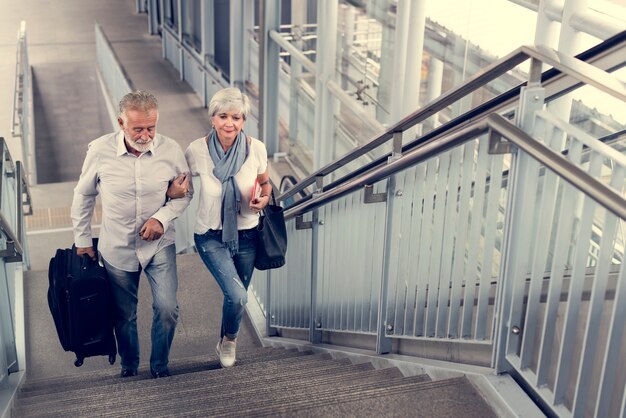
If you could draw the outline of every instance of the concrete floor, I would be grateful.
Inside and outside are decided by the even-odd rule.
[[[48,263],[56,248],[70,247],[73,242],[69,214],[73,188],[79,175],[88,142],[112,130],[95,72],[95,22],[100,24],[135,87],[153,92],[160,101],[159,132],[177,140],[183,149],[209,129],[210,120],[198,97],[185,82],[181,82],[174,68],[162,58],[160,37],[147,35],[147,16],[135,14],[135,0],[66,0],[59,2],[44,0],[4,0],[0,17],[0,82],[4,86],[14,86],[16,35],[21,20],[26,20],[30,63],[34,74],[35,117],[38,184],[31,182],[33,216],[26,220],[32,269],[25,275],[27,362],[27,376],[33,378],[84,373],[90,370],[111,367],[104,357],[87,359],[81,369],[73,366],[74,354],[64,352],[58,340],[46,300]],[[172,348],[171,359],[200,355],[215,358],[214,347],[218,337],[221,312],[222,293],[196,254],[178,257],[180,321]],[[11,137],[11,115],[13,108],[13,88],[0,90],[0,136],[6,138],[14,160],[22,159],[19,141]],[[143,279],[140,288],[139,321],[142,366],[148,361],[150,347],[151,295]],[[239,342],[241,348],[250,348],[259,344],[247,318],[242,326]]]

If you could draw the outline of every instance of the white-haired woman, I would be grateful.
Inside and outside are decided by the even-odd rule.
[[[249,98],[237,88],[226,88],[219,91],[212,97],[208,112],[212,122],[212,128],[209,134],[192,142],[185,153],[192,175],[200,177],[200,200],[194,233],[195,244],[201,258],[218,283],[224,295],[220,338],[216,348],[222,367],[234,366],[236,356],[236,339],[247,299],[247,291],[253,271],[258,239],[256,230],[260,211],[268,204],[271,190],[267,168],[267,150],[262,142],[243,133],[243,126],[250,109]],[[167,195],[173,198],[185,196],[187,182],[174,182]]]

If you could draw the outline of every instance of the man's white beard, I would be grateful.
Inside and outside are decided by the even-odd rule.
[[[150,149],[151,143],[152,143],[152,139],[146,143],[138,143],[138,142],[131,139],[127,139],[131,147],[136,150],[143,153]]]

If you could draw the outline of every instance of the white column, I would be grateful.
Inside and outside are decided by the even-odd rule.
[[[230,72],[229,77],[231,86],[236,86],[240,88],[243,86],[244,77],[243,68],[244,36],[245,25],[244,22],[244,9],[243,0],[232,0],[230,3],[229,13],[230,25],[230,45],[229,62]]]
[[[560,38],[559,36],[558,50],[569,55],[575,55],[581,52],[582,40],[582,33],[572,26],[572,19],[577,12],[583,11],[588,9],[588,0],[565,0],[561,25]]]
[[[391,113],[393,74],[395,62],[394,61],[394,53],[395,47],[394,42],[396,29],[393,26],[388,15],[382,10],[374,9],[377,7],[384,8],[384,5],[380,5],[380,2],[374,1],[372,7],[373,11],[368,9],[368,15],[371,14],[377,19],[382,26],[381,40],[380,63],[378,82],[378,87],[376,93],[377,104],[376,107],[376,116],[377,120],[384,124],[389,123]]]
[[[565,0],[563,7],[563,11],[558,46],[558,51],[566,54],[572,56],[581,52],[582,40],[582,33],[572,26],[572,18],[576,12],[587,10],[588,0]],[[572,94],[568,94],[550,103],[549,108],[550,112],[568,123],[571,115],[571,109],[573,98]]]
[[[243,42],[242,56],[243,62],[243,81],[250,81],[250,40],[252,36],[252,32],[254,25],[254,2],[247,1],[243,0],[244,11],[243,9],[243,26],[242,30]],[[254,80],[254,84],[256,84],[256,80]]]
[[[178,35],[178,42],[182,45],[183,33],[183,23],[184,19],[183,12],[182,0],[177,1],[177,7],[178,23],[177,21],[178,29],[177,33]],[[183,48],[179,48],[178,52],[179,60],[179,70],[180,76],[179,78],[182,82],[184,79],[184,57]]]
[[[313,158],[313,170],[317,170],[331,161],[333,147],[334,131],[333,115],[337,106],[336,101],[331,95],[326,85],[327,81],[333,78],[336,64],[336,45],[338,0],[318,1],[318,19],[317,34],[318,38],[317,47],[316,71],[317,75],[316,82],[315,128]]]
[[[431,56],[429,64],[428,73],[427,92],[426,103],[429,103],[440,96],[442,92],[443,77],[444,65],[443,61]],[[439,126],[438,115],[429,120],[431,129],[433,129]]]
[[[280,70],[279,59],[279,45],[271,39],[268,34],[273,30],[278,31],[280,27],[280,0],[263,0],[263,5],[264,33],[259,34],[264,38],[264,49],[260,58],[263,66],[261,74],[263,75],[262,96],[263,103],[262,112],[262,140],[265,142],[268,154],[272,156],[279,151],[278,106],[279,74]]]
[[[395,34],[395,41],[393,51],[393,62],[391,95],[390,112],[390,118],[389,123],[393,124],[400,120],[403,110],[403,100],[405,88],[405,80],[407,56],[413,52],[408,50],[408,38],[410,11],[411,7],[410,0],[399,0],[397,6]]]
[[[214,58],[215,43],[214,40],[214,0],[201,0],[202,27],[201,34],[202,54],[204,63],[211,62]]]
[[[341,38],[341,48],[338,59],[341,64],[341,78],[340,82],[341,88],[346,91],[356,88],[349,84],[347,75],[350,73],[350,63],[349,58],[354,40],[355,12],[354,7],[343,4],[339,6],[340,8],[340,19],[339,19]]]
[[[419,100],[421,77],[421,72],[423,55],[426,17],[425,10],[425,1],[418,1],[416,2],[410,2],[410,15],[409,20],[410,24],[408,28],[407,39],[405,80],[403,92],[402,109],[400,109],[398,121],[418,109],[419,105]],[[409,129],[404,133],[406,141],[410,141],[421,131],[420,126]]]
[[[556,48],[558,40],[558,35],[559,25],[555,21],[551,20],[547,11],[552,8],[553,0],[540,0],[538,6],[536,26],[534,41],[535,44],[548,46],[552,48]]]
[[[299,79],[302,72],[302,66],[297,59],[292,58],[290,62],[290,95],[289,118],[289,138],[292,143],[296,141],[298,137],[298,120],[299,86]],[[292,32],[302,35],[305,29],[301,26],[306,24],[307,20],[307,15],[306,0],[292,0],[291,11],[291,22],[293,26]],[[304,43],[300,40],[295,40],[291,43],[301,51]]]

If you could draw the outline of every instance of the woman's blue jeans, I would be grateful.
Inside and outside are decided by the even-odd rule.
[[[202,260],[216,280],[224,295],[220,338],[226,336],[230,339],[236,338],[239,331],[240,324],[247,301],[247,289],[250,283],[254,267],[258,237],[257,230],[253,229],[239,231],[239,248],[237,254],[231,257],[229,249],[225,247],[222,241],[222,230],[210,230],[203,234],[194,234],[196,248]]]
[[[167,369],[170,348],[172,343],[179,314],[179,309],[176,298],[178,282],[177,277],[175,244],[172,244],[160,250],[153,258],[144,270],[151,288],[153,303],[153,317],[151,333],[152,344],[150,362],[151,371],[162,372]],[[135,370],[139,367],[140,355],[139,342],[137,330],[137,313],[138,289],[141,271],[129,272],[117,269],[104,260],[105,265],[111,285],[112,293],[115,303],[115,331],[122,368]]]

